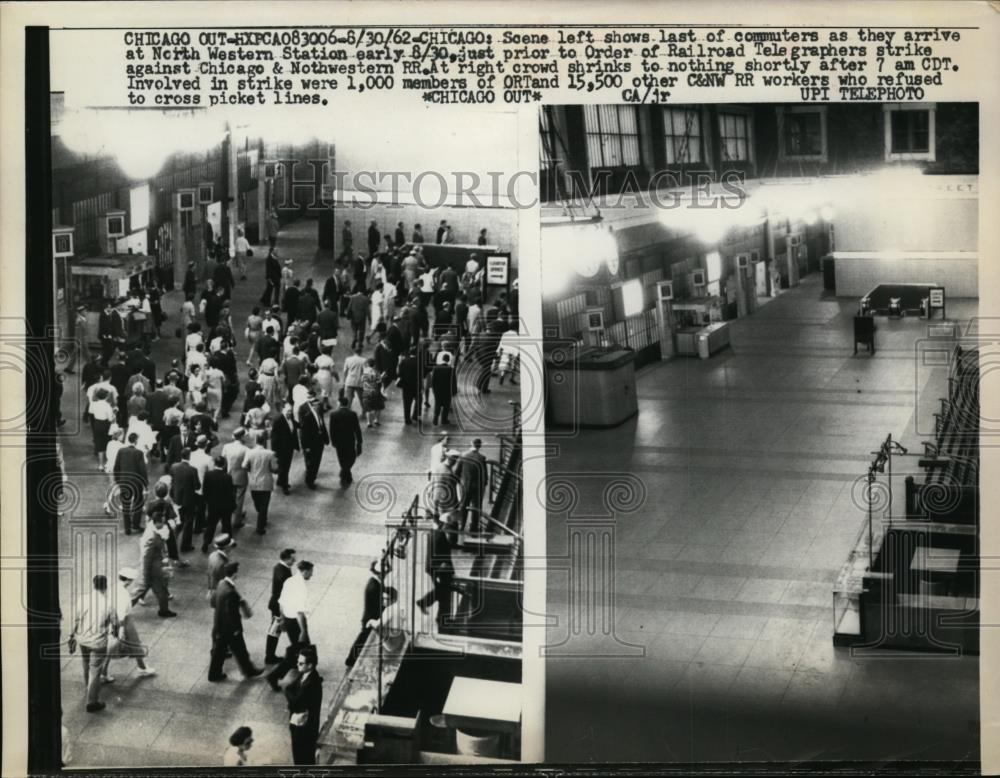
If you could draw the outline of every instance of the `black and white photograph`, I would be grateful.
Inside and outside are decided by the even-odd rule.
[[[520,760],[522,545],[517,209],[507,200],[454,191],[450,171],[513,171],[517,156],[516,115],[507,109],[473,115],[437,110],[297,117],[278,108],[245,117],[203,110],[114,109],[91,104],[74,71],[75,51],[96,33],[66,30],[50,34],[52,288],[59,338],[55,345],[61,479],[51,492],[58,503],[60,645],[55,724],[61,728],[62,763],[71,769],[199,766],[512,763]]]
[[[540,108],[541,262],[546,355],[548,459],[548,614],[560,622],[547,641],[546,758],[556,762],[804,763],[922,761],[959,765],[979,760],[979,372],[996,346],[978,317],[979,107],[976,103],[722,104],[661,105],[559,105]]]

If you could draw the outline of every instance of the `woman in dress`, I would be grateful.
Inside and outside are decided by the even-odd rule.
[[[379,416],[384,407],[384,398],[382,394],[381,377],[375,367],[375,360],[369,357],[362,375],[362,404],[367,420],[367,427],[380,426]]]
[[[332,406],[336,392],[336,384],[341,380],[336,370],[331,347],[324,347],[315,362],[316,371],[315,379],[322,396]]]
[[[94,452],[97,459],[98,469],[103,470],[105,466],[105,457],[110,435],[110,428],[116,417],[114,409],[108,401],[108,391],[102,387],[95,392],[94,400],[88,405],[88,412],[91,417]]]
[[[209,363],[203,374],[203,390],[204,400],[208,411],[212,416],[217,421],[221,405],[222,397],[225,381],[225,375],[213,361]]]
[[[244,387],[244,398],[243,413],[245,414],[253,405],[253,401],[257,393],[261,391],[261,387],[258,381],[258,371],[251,367],[248,372],[248,379]]]
[[[200,365],[194,364],[191,368],[191,372],[188,381],[188,407],[191,408],[204,401],[204,386],[205,382]]]
[[[272,358],[267,358],[260,363],[258,380],[262,391],[266,399],[268,405],[272,407],[278,407],[282,398],[282,385],[277,375],[278,369],[278,362]]]
[[[256,306],[252,309],[252,313],[248,316],[244,333],[246,339],[248,344],[248,360],[247,364],[250,365],[255,353],[255,345],[257,341],[263,333],[263,318],[261,314],[260,306]]]

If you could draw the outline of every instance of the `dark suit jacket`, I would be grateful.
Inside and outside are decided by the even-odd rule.
[[[231,512],[236,509],[234,488],[232,477],[225,470],[213,469],[206,472],[203,485],[203,494],[208,511]]]
[[[226,580],[221,580],[216,590],[214,601],[215,610],[213,628],[213,635],[229,637],[243,631],[241,606],[242,598],[238,590]]]
[[[319,325],[319,333],[321,338],[336,338],[339,330],[339,317],[337,311],[333,309],[326,309],[318,313],[317,318],[317,322]]]
[[[357,455],[361,453],[363,443],[360,423],[357,414],[349,408],[340,407],[330,415],[329,430],[329,438],[334,448],[341,452],[353,452]]]
[[[399,326],[394,323],[390,323],[386,329],[385,339],[390,349],[397,355],[401,354],[403,349],[403,335]]]
[[[457,464],[457,474],[464,494],[469,501],[477,504],[481,502],[484,495],[487,481],[487,465],[485,456],[474,449],[470,449],[461,455]]]
[[[416,356],[406,356],[399,362],[398,371],[401,387],[408,392],[417,393],[419,389],[420,381],[420,374],[418,360]]]
[[[121,448],[116,457],[113,467],[115,482],[120,485],[126,484],[135,485],[140,484],[144,487],[148,485],[148,478],[144,455],[139,449],[133,446],[128,445]]]
[[[322,705],[322,679],[314,669],[303,679],[300,675],[287,686],[284,691],[288,704],[289,714],[295,713],[308,712],[307,722],[303,728],[312,738],[317,737],[320,724],[320,716]]]
[[[292,575],[291,568],[280,562],[274,565],[272,573],[272,582],[271,595],[268,604],[268,608],[271,613],[276,616],[281,616],[280,608],[278,603],[282,590],[285,581],[289,579]]]
[[[175,504],[179,507],[191,510],[196,507],[197,491],[200,485],[197,469],[188,462],[182,460],[171,466],[170,470],[171,480],[171,496]]]
[[[284,415],[280,415],[272,424],[271,435],[271,449],[280,456],[292,456],[293,452],[300,449],[299,439],[292,424]]]
[[[256,345],[257,354],[262,361],[268,358],[277,359],[280,353],[280,345],[275,337],[264,334],[257,340]]]
[[[320,450],[328,444],[330,440],[321,416],[313,413],[309,407],[302,406],[299,423],[301,445],[303,450],[310,450],[315,451]]]
[[[266,261],[266,266],[265,270],[266,280],[275,285],[276,286],[280,285],[281,279],[281,265],[275,257],[271,256]]]
[[[436,399],[441,400],[449,400],[457,389],[457,378],[453,367],[450,365],[438,365],[434,367],[431,378],[433,392]]]
[[[374,576],[370,576],[366,584],[364,592],[364,608],[361,621],[363,629],[369,620],[380,619],[383,608],[382,599],[384,586],[380,580]]]
[[[299,288],[292,286],[286,290],[282,302],[282,310],[294,317],[297,313],[299,298],[301,293]]]
[[[322,300],[329,303],[332,307],[338,306],[341,295],[340,284],[336,276],[329,276],[325,282],[322,294]]]
[[[404,232],[401,228],[397,227],[394,234],[395,245],[400,246],[404,245],[405,241],[405,236]]]

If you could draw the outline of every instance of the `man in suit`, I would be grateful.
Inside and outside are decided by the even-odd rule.
[[[370,310],[370,298],[359,288],[350,298],[348,304],[348,316],[351,322],[352,332],[352,348],[363,348]]]
[[[337,303],[334,301],[340,298],[336,296],[324,300],[324,306],[317,316],[317,323],[319,326],[319,333],[320,341],[323,346],[336,346],[339,327],[339,316],[336,309]]]
[[[311,391],[308,396],[308,402],[300,410],[299,424],[301,445],[305,466],[305,482],[308,488],[316,489],[316,480],[319,470],[325,446],[331,442],[319,408],[319,398]]]
[[[380,560],[376,559],[371,561],[369,569],[370,574],[364,590],[364,598],[363,611],[361,619],[361,629],[353,644],[345,661],[346,667],[353,667],[368,638],[372,628],[368,626],[370,621],[380,619],[383,611],[383,594],[384,590],[383,573]]]
[[[340,480],[342,488],[349,486],[353,481],[351,470],[356,460],[362,453],[362,436],[360,422],[358,416],[348,405],[349,401],[346,397],[339,397],[338,402],[338,409],[331,414],[329,426],[329,439],[337,454],[340,470]]]
[[[307,582],[311,579],[314,565],[310,562],[304,560],[297,563],[298,575],[294,575],[284,582],[278,604],[282,617],[282,629],[288,636],[290,644],[285,656],[268,674],[266,680],[274,691],[280,691],[279,682],[295,665],[295,659],[299,649],[312,643],[308,626],[308,614],[311,609],[308,593]]]
[[[291,402],[285,402],[282,406],[281,413],[272,424],[271,435],[271,448],[275,455],[279,467],[277,485],[282,489],[284,494],[289,494],[290,488],[288,477],[295,450],[300,450],[300,443],[293,415],[293,406]]]
[[[472,447],[459,457],[456,467],[456,471],[461,489],[460,493],[462,498],[460,528],[465,532],[467,525],[471,534],[479,534],[481,526],[481,510],[487,483],[487,460],[480,450],[482,445],[481,439],[477,438],[472,441]]]
[[[286,548],[281,553],[272,571],[272,582],[271,593],[268,603],[268,609],[272,616],[272,625],[266,637],[265,664],[277,664],[280,660],[276,653],[279,641],[282,615],[280,610],[279,601],[284,583],[293,575],[292,569],[296,561],[296,553],[294,549]]]
[[[113,305],[110,299],[105,301],[104,308],[99,316],[98,325],[98,336],[101,346],[101,358],[102,364],[107,365],[115,350],[116,345],[115,340],[115,321]]]
[[[442,244],[445,234],[448,228],[446,220],[442,220],[439,225],[436,235],[436,244]]]
[[[263,335],[260,336],[254,345],[254,348],[261,363],[267,359],[271,359],[278,360],[282,349],[275,335],[276,330],[272,327],[267,327]]]
[[[248,486],[255,509],[257,513],[256,534],[265,535],[268,515],[268,511],[274,484],[274,476],[278,471],[279,467],[275,453],[253,439],[249,439],[249,445],[245,460],[248,477]]]
[[[441,423],[445,425],[449,424],[449,416],[453,396],[457,389],[457,378],[448,353],[443,353],[441,357],[441,363],[434,367],[431,376],[431,385],[434,396],[434,412],[433,421],[434,425]]]
[[[113,464],[113,474],[115,483],[118,487],[122,505],[123,523],[125,534],[130,535],[134,531],[142,531],[141,519],[143,502],[148,482],[148,477],[144,453],[137,447],[138,434],[134,432],[128,435],[127,444],[120,449]]]
[[[301,283],[300,279],[294,279],[291,286],[285,290],[282,302],[282,309],[286,314],[286,328],[291,326],[297,316],[299,299],[301,292]]]
[[[214,459],[214,468],[206,473],[203,482],[203,495],[206,507],[206,524],[203,537],[202,548],[202,553],[207,553],[210,541],[214,538],[216,529],[221,522],[223,532],[228,535],[232,533],[232,525],[231,518],[235,509],[235,492],[232,479],[227,470],[227,459],[223,456],[219,456]]]
[[[181,551],[186,552],[193,551],[192,538],[193,529],[198,505],[200,481],[197,469],[190,464],[191,448],[183,447],[180,454],[180,461],[170,466],[171,488],[171,499],[177,507],[181,521]]]
[[[213,541],[214,549],[209,556],[207,563],[206,584],[209,604],[213,607],[215,606],[215,598],[219,584],[225,575],[225,566],[231,562],[230,555],[231,550],[236,547],[236,542],[227,534],[219,534]]]
[[[165,538],[170,534],[165,525],[165,515],[162,508],[151,510],[149,520],[141,538],[141,584],[132,592],[132,604],[134,605],[145,596],[149,589],[153,590],[159,605],[158,615],[162,618],[174,618],[177,614],[169,609],[169,593],[166,574],[163,568],[165,553]]]
[[[315,647],[310,645],[300,648],[297,663],[298,676],[284,689],[290,715],[289,724],[292,746],[293,760],[296,765],[312,765],[316,763],[316,751],[322,704],[322,678],[316,671],[317,658]]]
[[[269,306],[276,300],[281,281],[281,265],[278,259],[274,254],[273,247],[268,254],[265,264],[265,276],[266,284],[265,289],[260,298],[260,305]]]
[[[425,570],[433,578],[434,584],[433,589],[416,602],[424,613],[433,602],[438,602],[437,621],[439,629],[445,624],[451,613],[451,595],[456,589],[454,582],[455,571],[451,556],[452,544],[442,515],[434,515],[435,529],[431,532],[430,551],[426,556]]]
[[[244,442],[246,435],[246,430],[240,426],[233,433],[234,439],[222,447],[221,454],[226,459],[227,470],[233,480],[235,505],[233,513],[232,526],[234,530],[244,525],[245,513],[244,507],[247,488],[247,471],[245,465],[245,457],[248,450]]]
[[[236,659],[245,678],[249,679],[261,675],[264,670],[253,665],[244,640],[242,618],[245,612],[248,618],[252,615],[249,606],[237,589],[234,581],[239,569],[239,562],[228,562],[223,570],[224,575],[216,591],[214,620],[212,636],[213,640],[208,678],[209,682],[220,682],[228,677],[223,671],[226,656],[229,650]]]
[[[420,396],[420,369],[415,348],[410,348],[407,353],[400,361],[398,367],[399,384],[401,389],[405,424],[409,425],[419,420],[421,411]]]
[[[381,235],[377,226],[377,222],[373,220],[370,224],[367,235],[368,251],[369,257],[373,257],[378,252],[381,242]]]

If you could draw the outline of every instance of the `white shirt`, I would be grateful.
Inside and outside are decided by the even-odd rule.
[[[381,291],[376,289],[371,296],[371,310],[373,320],[377,321],[383,317],[385,296]]]
[[[465,268],[465,272],[473,275],[479,271],[479,265],[477,261],[473,259],[467,261]]]
[[[247,240],[244,236],[238,236],[235,241],[235,248],[236,252],[245,254],[250,248],[249,244]]]
[[[117,584],[115,604],[117,615],[119,622],[123,621],[129,614],[131,610],[131,596],[125,584],[119,579]]]
[[[193,366],[197,365],[204,369],[204,368],[207,363],[207,358],[203,352],[195,351],[189,351],[187,355],[186,367],[186,371],[190,376]]]
[[[355,354],[350,356],[345,360],[343,373],[344,377],[343,383],[347,387],[362,387],[362,375],[368,361],[364,357]]]
[[[433,445],[431,449],[430,462],[430,469],[433,473],[434,468],[443,461],[446,448],[446,442],[440,442]]]
[[[188,333],[185,340],[186,351],[193,351],[196,347],[198,343],[202,343],[204,342],[202,334],[199,332]]]
[[[273,336],[276,338],[280,338],[282,331],[282,326],[280,321],[273,317],[268,317],[263,320],[263,332],[266,333],[268,328],[273,328]]]
[[[212,457],[199,447],[192,450],[189,460],[192,467],[195,467],[199,475],[199,487],[197,491],[201,495],[204,478],[207,471],[214,468],[214,462]]]
[[[429,293],[433,292],[433,272],[429,270],[420,276],[421,288],[423,293]]]
[[[106,457],[105,472],[111,474],[113,471],[113,467],[118,453],[124,444],[119,440],[112,438],[108,443],[106,449]]]
[[[87,388],[87,393],[88,402],[94,402],[96,397],[96,392],[101,389],[105,389],[108,393],[107,401],[113,405],[117,403],[117,389],[108,381],[103,380]]]
[[[300,573],[286,580],[282,587],[281,594],[279,598],[279,606],[283,615],[288,618],[295,618],[298,613],[308,613],[309,609],[308,591],[305,580]]]
[[[132,417],[126,435],[126,440],[133,432],[139,436],[136,445],[146,455],[151,451],[156,442],[156,434],[147,422],[141,421],[136,417]]]
[[[296,419],[298,418],[300,409],[302,405],[307,403],[310,390],[310,388],[301,384],[295,384],[292,389],[291,396],[293,404],[293,413]]]

